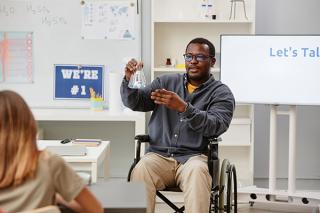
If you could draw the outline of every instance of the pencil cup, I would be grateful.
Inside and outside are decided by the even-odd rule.
[[[103,103],[104,103],[102,98],[90,98],[90,106],[91,110],[96,111],[102,111],[103,109]]]

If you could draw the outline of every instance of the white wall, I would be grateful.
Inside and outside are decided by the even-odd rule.
[[[144,62],[144,72],[147,80],[149,83],[151,76],[151,71],[150,73],[151,67],[151,19],[151,1],[149,0],[142,0],[142,34],[141,32],[142,37],[141,42],[142,40],[142,58]]]
[[[257,0],[256,5],[256,34],[320,34],[320,15],[319,11],[320,7],[320,0]],[[297,134],[297,178],[302,179],[306,182],[318,182],[314,180],[320,180],[319,152],[320,150],[320,107],[316,106],[302,106],[298,107]],[[264,178],[268,177],[269,138],[269,106],[263,105],[255,105],[255,167],[254,165],[255,178]],[[277,173],[279,178],[287,178],[288,152],[288,119],[285,115],[278,118],[278,151],[277,155],[278,161]],[[296,85],[303,87],[303,76],[301,76],[301,85]],[[297,186],[299,189],[299,179]],[[285,105],[283,108],[286,109]]]

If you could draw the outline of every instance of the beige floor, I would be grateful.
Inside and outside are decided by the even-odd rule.
[[[248,206],[242,206],[240,207],[239,205],[239,211],[237,212],[242,213],[246,212],[255,213],[270,213],[270,211],[257,210],[255,209],[249,208],[249,204]],[[156,209],[155,213],[170,213],[174,212],[170,207],[164,204],[158,204],[156,205]]]
[[[240,204],[238,207],[238,212],[241,213],[291,213],[291,211],[282,211],[270,210],[262,209],[251,207],[250,208],[249,204]],[[165,204],[161,203],[157,203],[155,213],[172,213],[174,212],[170,207]],[[310,211],[310,213],[316,213],[320,212],[317,210],[313,210],[315,211]],[[178,205],[179,206],[182,204]]]
[[[243,203],[238,203],[238,212],[241,213],[294,213],[319,213],[320,205],[318,208],[307,206],[295,205],[297,206],[291,205],[286,204],[288,203],[282,202],[275,202],[271,203],[263,202],[255,202],[252,208],[248,202],[241,202]],[[165,196],[170,200],[175,202],[175,204],[179,207],[183,205],[183,195],[182,193],[174,192],[164,192]],[[157,198],[156,204],[156,208],[155,213],[172,213],[174,212],[168,205],[164,204],[164,202]]]
[[[270,211],[255,209],[247,207],[243,207],[239,208],[238,212],[241,213],[269,213],[274,212],[276,211]],[[173,213],[174,211],[170,209],[171,208],[163,204],[157,204],[155,213]],[[290,213],[288,212],[280,212],[283,213]],[[278,213],[278,210],[277,212]]]

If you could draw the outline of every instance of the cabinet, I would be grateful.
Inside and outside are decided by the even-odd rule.
[[[219,79],[220,73],[220,34],[253,34],[255,31],[255,0],[244,0],[248,19],[244,15],[243,5],[240,1],[236,6],[236,16],[229,19],[231,7],[231,2],[224,0],[158,0],[152,0],[151,43],[151,78],[153,79],[161,75],[169,73],[181,73],[185,72],[183,55],[187,44],[191,40],[196,37],[203,37],[209,39],[216,46],[216,57],[217,61],[215,66],[211,71],[216,79]],[[253,153],[254,149],[253,132],[253,105],[237,104],[232,122],[228,131],[222,135],[223,142],[220,144],[219,153],[221,159],[227,158],[237,166],[238,174],[239,186],[253,185]],[[213,13],[216,15],[216,19],[205,18],[203,5],[208,1],[213,4]],[[172,65],[166,65],[167,58],[170,58]]]

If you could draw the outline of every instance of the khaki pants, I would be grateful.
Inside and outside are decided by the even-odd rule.
[[[162,190],[169,187],[179,186],[184,193],[184,200],[186,211],[186,213],[208,213],[209,210],[210,200],[211,183],[212,179],[208,171],[207,160],[207,156],[203,155],[198,155],[190,158],[186,163],[182,164],[178,163],[174,158],[168,157],[164,157],[158,154],[152,153],[148,153],[143,156],[139,162],[135,167],[131,175],[131,181],[143,182],[146,184],[147,200],[147,213],[153,213],[155,208],[155,204],[156,190]]]

